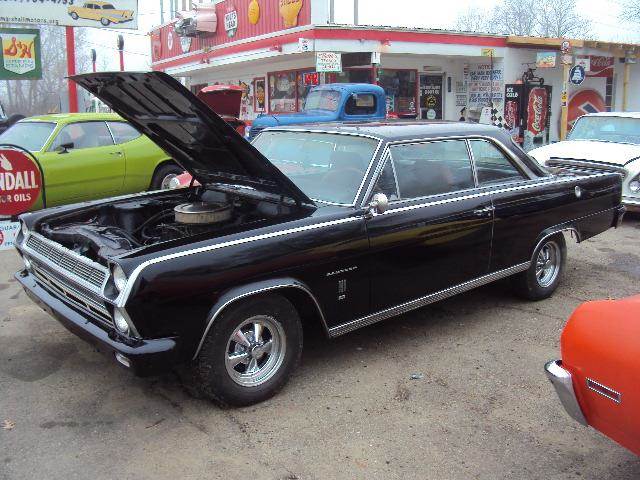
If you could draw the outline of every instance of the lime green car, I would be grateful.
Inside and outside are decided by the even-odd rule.
[[[77,113],[73,114],[54,114],[30,117],[17,122],[0,135],[0,144],[18,145],[32,152],[41,164],[43,172],[47,207],[143,191],[149,189],[155,190],[168,187],[170,180],[184,171],[168,155],[148,138],[140,133],[116,114],[106,113]],[[41,197],[31,210],[42,208]]]

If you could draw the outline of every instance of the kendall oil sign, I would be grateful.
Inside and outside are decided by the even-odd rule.
[[[18,150],[10,149],[0,149],[0,216],[13,216],[28,211],[34,204],[38,198],[42,189],[42,180],[39,168],[28,155]]]

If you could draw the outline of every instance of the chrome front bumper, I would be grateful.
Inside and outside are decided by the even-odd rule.
[[[567,413],[575,420],[582,425],[588,425],[583,413],[577,400],[573,386],[571,373],[563,368],[561,360],[548,361],[545,365],[545,372],[548,378],[553,385],[560,400]]]
[[[626,207],[628,211],[636,213],[640,212],[640,199],[636,197],[627,196],[623,195],[622,198],[622,204]]]

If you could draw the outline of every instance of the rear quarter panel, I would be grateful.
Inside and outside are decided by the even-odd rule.
[[[589,302],[582,305],[571,316],[562,334],[561,347],[563,366],[572,373],[575,391],[580,405],[587,420],[590,425],[640,456],[640,295],[631,298],[615,301],[603,301]],[[621,402],[618,403],[587,387],[587,378],[621,394]]]

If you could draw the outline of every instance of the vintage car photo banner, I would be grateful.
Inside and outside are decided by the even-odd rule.
[[[3,0],[0,4],[0,23],[8,23],[92,27],[123,29],[137,29],[138,0],[87,1],[81,0],[38,0],[34,1],[16,0]]]
[[[5,80],[26,79],[33,80],[42,78],[40,34],[38,29],[22,29],[4,28],[0,30],[0,80]]]

